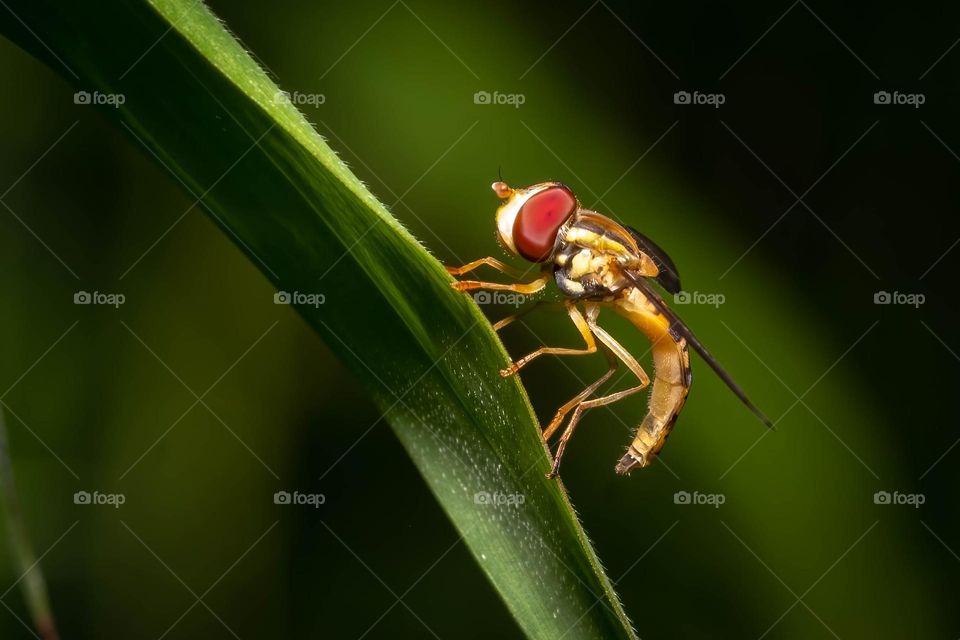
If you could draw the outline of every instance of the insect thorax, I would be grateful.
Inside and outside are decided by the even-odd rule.
[[[554,259],[555,267],[554,274],[558,287],[566,296],[577,299],[586,298],[608,298],[622,289],[627,283],[621,273],[620,266],[616,256],[612,254],[583,247],[571,243],[564,246],[556,255]]]

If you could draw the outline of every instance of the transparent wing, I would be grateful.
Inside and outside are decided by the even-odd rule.
[[[651,302],[669,321],[671,330],[676,335],[684,338],[691,347],[699,354],[734,393],[767,427],[773,428],[773,424],[768,417],[749,400],[744,392],[740,387],[700,342],[690,329],[668,306],[656,290],[651,286],[648,278],[632,272],[625,272],[628,278]]]
[[[674,294],[681,291],[681,285],[678,270],[670,256],[658,245],[642,233],[631,227],[625,226],[642,251],[650,257],[658,268],[659,274],[654,280],[668,292]]]

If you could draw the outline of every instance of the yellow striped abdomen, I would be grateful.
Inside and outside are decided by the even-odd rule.
[[[613,302],[613,309],[628,319],[651,340],[654,369],[654,377],[646,415],[637,429],[635,436],[626,453],[616,466],[617,474],[626,474],[636,467],[645,467],[650,465],[663,446],[685,401],[692,379],[687,345],[685,339],[671,332],[668,319],[655,308],[638,289],[631,289]]]

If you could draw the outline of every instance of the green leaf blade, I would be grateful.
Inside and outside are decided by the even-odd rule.
[[[466,297],[451,290],[446,272],[344,165],[293,106],[277,97],[278,88],[204,6],[190,1],[156,0],[151,3],[98,3],[95,8],[55,2],[10,2],[10,8],[24,23],[6,14],[2,19],[3,32],[46,61],[80,89],[124,94],[124,106],[107,114],[120,120],[194,195],[207,212],[280,290],[323,293],[324,306],[300,306],[297,310],[364,383],[465,542],[526,634],[532,638],[602,638],[635,637],[559,482],[545,479],[549,466],[532,411],[518,381],[497,375],[508,359],[482,314]],[[477,494],[523,495],[522,505],[477,505]],[[390,523],[378,523],[388,540]]]

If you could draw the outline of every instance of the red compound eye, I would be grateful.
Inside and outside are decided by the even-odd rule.
[[[567,187],[551,187],[532,196],[525,202],[518,213],[513,230],[513,240],[519,254],[524,258],[533,262],[539,262],[547,259],[553,251],[559,229],[575,211],[577,207],[576,198]]]

